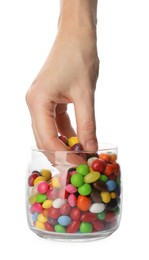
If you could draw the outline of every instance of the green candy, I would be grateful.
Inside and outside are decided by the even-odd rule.
[[[120,209],[121,208],[117,207],[112,211],[117,215],[120,213]]]
[[[104,220],[106,215],[104,211],[102,212],[97,214],[97,218],[100,220]]]
[[[76,172],[79,174],[83,175],[83,176],[87,174],[88,172],[89,174],[89,167],[85,164],[81,164],[76,168]]]
[[[107,182],[108,178],[106,175],[102,174],[100,176],[100,180],[104,182]]]
[[[85,184],[87,183],[83,184],[80,188],[79,186],[78,191],[81,195],[86,196],[90,194],[92,190],[91,185],[89,184]]]
[[[87,222],[82,222],[80,226],[80,232],[83,233],[91,233],[93,229],[93,227],[91,223]]]
[[[85,183],[92,183],[99,179],[100,175],[100,173],[95,171],[93,171],[85,175],[84,180]]]
[[[54,226],[55,231],[59,233],[65,233],[66,232],[65,227],[61,226],[63,225],[58,224]]]
[[[79,187],[83,185],[84,183],[84,179],[82,175],[80,174],[74,174],[73,176],[72,174],[71,181],[72,185],[76,187]]]
[[[117,176],[116,181],[117,185],[120,186],[120,178],[118,177]]]
[[[42,194],[38,193],[36,196],[36,202],[41,203],[43,203],[47,198],[48,197],[44,194]]]

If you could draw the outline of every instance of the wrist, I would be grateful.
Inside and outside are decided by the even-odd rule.
[[[74,33],[78,31],[91,34],[96,35],[96,18],[97,4],[97,0],[61,0],[60,14],[59,18],[58,27],[59,30],[65,30],[65,31]]]

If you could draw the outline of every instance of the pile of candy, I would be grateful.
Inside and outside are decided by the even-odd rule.
[[[29,194],[28,203],[30,210],[30,219],[32,223],[37,229],[44,230],[51,232],[66,233],[87,233],[96,232],[113,229],[113,228],[117,227],[119,221],[120,207],[120,168],[118,163],[116,154],[108,152],[110,153],[90,154],[86,154],[86,164],[79,164],[76,168],[72,167],[66,171],[62,171],[57,174],[52,176],[52,172],[47,169],[43,169],[39,172],[35,170],[30,175],[28,178]],[[75,136],[67,140],[67,144],[71,147],[72,150],[80,151],[82,148]],[[60,139],[66,143],[66,139],[62,136]]]

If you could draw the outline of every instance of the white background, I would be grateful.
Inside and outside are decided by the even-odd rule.
[[[109,0],[105,1],[99,0],[98,11],[98,49],[101,62],[100,67],[100,76],[97,84],[96,99],[96,113],[97,129],[99,141],[115,143],[119,146],[119,159],[122,168],[124,192],[123,209],[123,215],[120,227],[114,234],[105,240],[87,243],[62,243],[41,239],[29,230],[26,220],[25,205],[25,180],[26,170],[30,154],[29,148],[34,142],[30,122],[30,117],[25,102],[25,93],[42,65],[49,51],[55,36],[59,9],[59,0],[52,1],[48,0],[12,0],[0,1],[0,169],[1,173],[0,188],[0,232],[1,242],[0,259],[52,259],[51,255],[55,254],[54,259],[82,259],[91,259],[95,258],[108,260],[129,259],[149,259],[148,247],[149,219],[149,126],[149,96],[147,91],[149,87],[149,39],[148,35],[149,15],[149,7],[148,0]]]

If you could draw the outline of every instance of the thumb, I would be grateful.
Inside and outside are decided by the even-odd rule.
[[[74,104],[75,108],[75,112],[77,125],[77,133],[79,141],[83,146],[84,150],[94,152],[98,150],[98,145],[96,135],[96,124],[95,120],[94,101],[94,93],[92,93],[88,91],[84,91],[84,94],[83,92],[81,96],[79,92],[79,95],[75,96]]]

